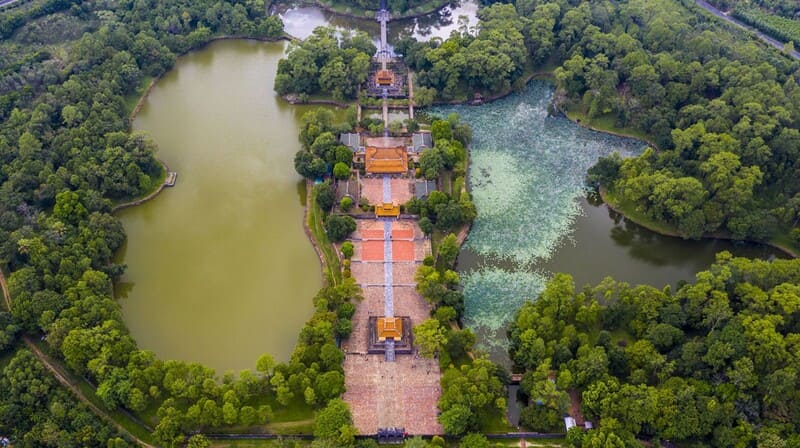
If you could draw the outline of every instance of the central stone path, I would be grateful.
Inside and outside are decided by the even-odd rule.
[[[394,317],[393,278],[392,242],[391,238],[392,230],[392,221],[388,219],[384,221],[384,282],[385,286],[384,297],[384,315],[387,317]]]
[[[441,395],[439,361],[418,357],[413,354],[396,354],[394,362],[387,362],[385,354],[375,355],[368,354],[368,317],[389,315],[386,298],[387,290],[391,291],[393,316],[408,316],[414,326],[430,317],[431,307],[415,290],[414,274],[425,256],[430,254],[430,243],[416,223],[410,220],[395,220],[359,219],[357,229],[351,238],[355,248],[351,263],[351,273],[364,290],[364,300],[357,304],[353,319],[353,333],[341,344],[346,356],[344,364],[346,391],[343,398],[350,406],[356,428],[362,434],[375,434],[378,428],[403,427],[411,434],[420,435],[442,434],[442,429],[437,420],[438,401]],[[387,275],[387,266],[391,266],[391,274]],[[387,258],[386,251],[392,251]]]

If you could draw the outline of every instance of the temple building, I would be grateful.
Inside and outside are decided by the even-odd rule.
[[[402,340],[402,331],[403,327],[401,318],[389,317],[379,317],[377,320],[377,329],[378,341],[383,342],[387,339],[391,339],[398,342]]]
[[[368,174],[401,174],[408,171],[408,154],[406,146],[388,147],[383,147],[367,146],[365,153],[365,169]]]

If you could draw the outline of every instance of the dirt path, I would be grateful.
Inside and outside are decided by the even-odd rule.
[[[28,348],[61,385],[68,389],[83,403],[92,410],[95,414],[104,419],[121,433],[124,434],[141,446],[148,448],[157,448],[140,439],[130,432],[115,420],[104,410],[97,406],[87,398],[77,385],[70,381],[67,375],[43,352],[38,348],[30,336],[25,335],[21,338]],[[2,270],[0,270],[0,287],[2,290],[4,302],[9,310],[11,309],[11,302],[6,280]]]
[[[0,288],[2,291],[4,302],[8,311],[11,312],[11,307],[10,296],[5,278],[2,269],[0,269]]]

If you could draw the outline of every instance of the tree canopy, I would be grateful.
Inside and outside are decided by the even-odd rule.
[[[711,446],[744,446],[767,437],[789,446],[797,441],[798,365],[794,350],[800,306],[800,260],[776,260],[772,262],[735,258],[723,251],[709,270],[698,273],[695,282],[673,291],[644,285],[633,286],[607,278],[598,285],[577,290],[570,276],[558,273],[535,302],[528,302],[521,308],[511,329],[511,356],[515,363],[526,369],[521,388],[529,398],[529,405],[523,412],[523,423],[536,431],[549,418],[563,414],[568,406],[570,390],[580,391],[582,412],[587,419],[600,422],[600,434],[577,439],[575,446],[595,446],[595,437],[621,439],[626,447],[633,438],[646,436]]]

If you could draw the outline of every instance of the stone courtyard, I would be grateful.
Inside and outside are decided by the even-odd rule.
[[[437,421],[438,401],[440,394],[440,370],[437,360],[431,360],[412,355],[397,355],[395,362],[387,362],[383,355],[367,355],[369,317],[385,315],[385,305],[384,220],[358,220],[358,227],[351,238],[355,249],[351,264],[352,275],[363,288],[364,300],[358,304],[353,319],[353,331],[350,337],[341,343],[346,355],[344,366],[346,391],[344,397],[350,406],[355,425],[361,434],[375,434],[378,428],[403,427],[411,434],[441,434],[442,428]],[[432,307],[415,291],[414,274],[425,256],[430,254],[430,244],[414,221],[391,221],[393,315],[410,317],[413,326],[429,318]]]

